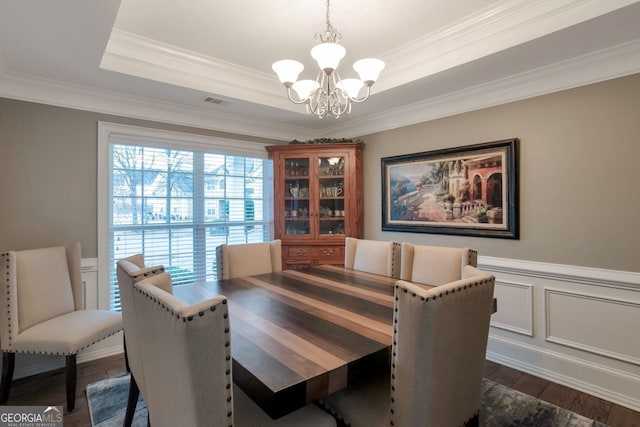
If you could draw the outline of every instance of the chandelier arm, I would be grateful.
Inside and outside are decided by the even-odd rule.
[[[326,79],[326,75],[321,69],[316,76],[316,81],[318,86],[310,96],[307,100],[307,111],[312,113],[317,116],[321,118],[325,117],[326,113],[326,108],[323,108],[322,101],[325,96],[325,92],[324,87]]]
[[[322,99],[326,98],[326,93],[320,87],[316,92],[313,97],[310,98],[307,104],[307,109],[313,114],[319,118],[324,118],[327,114],[327,109]]]
[[[337,115],[333,115],[336,118],[350,111],[351,104],[351,100],[347,93],[343,89],[342,90],[338,84],[342,79],[337,71],[334,71],[333,76],[332,74],[333,79],[334,91],[337,103],[336,107]]]
[[[333,110],[337,112],[338,116],[344,114],[349,107],[350,103],[350,99],[343,94],[342,91],[337,90],[333,92],[335,93],[335,98],[336,102],[332,106]]]
[[[290,86],[288,87],[287,88],[287,93],[289,100],[295,104],[303,104],[308,101],[306,100],[297,100],[293,97],[292,96],[292,87]]]
[[[365,102],[370,96],[370,87],[368,84],[366,87],[366,93],[364,97],[360,98],[353,98],[349,97],[349,98],[352,102],[359,103]]]
[[[313,95],[309,97],[307,104],[307,108],[315,115],[322,118],[326,115],[326,109],[323,104],[323,100],[326,96],[324,95],[326,94],[323,88],[319,87],[313,94]]]

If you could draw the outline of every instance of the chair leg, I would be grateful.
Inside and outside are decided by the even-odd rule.
[[[135,379],[133,375],[130,375],[130,382],[128,400],[127,405],[123,427],[131,427],[135,412],[138,400],[139,394],[139,388]]]
[[[128,358],[128,356],[126,344],[126,340],[123,331],[123,342],[124,354],[125,360],[126,372],[129,373],[131,372],[130,369]]]
[[[0,404],[4,404],[8,398],[13,376],[15,364],[15,353],[11,352],[3,352],[2,365],[2,375],[0,389]]]
[[[66,380],[67,410],[69,412],[73,411],[75,404],[76,380],[76,354],[66,356],[66,368],[65,372]]]
[[[473,417],[464,424],[465,427],[479,427],[479,415],[477,412]]]

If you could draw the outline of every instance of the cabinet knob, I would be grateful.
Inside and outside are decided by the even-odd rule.
[[[297,251],[297,255],[300,256],[304,256],[306,251],[304,250],[306,249],[298,249]]]
[[[326,256],[330,256],[334,253],[334,249],[323,249],[323,254]]]

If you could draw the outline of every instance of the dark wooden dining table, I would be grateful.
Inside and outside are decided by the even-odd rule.
[[[273,418],[280,417],[358,381],[372,376],[375,372],[384,373],[389,369],[392,335],[394,286],[396,279],[328,265],[321,265],[302,270],[294,270],[174,287],[174,295],[188,303],[193,303],[222,294],[228,298],[230,318],[234,382],[268,414]]]

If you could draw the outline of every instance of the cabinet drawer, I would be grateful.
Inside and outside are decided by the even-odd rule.
[[[288,247],[287,256],[290,259],[340,259],[344,259],[344,248],[340,246],[316,246],[312,247],[306,246],[302,246],[298,247]]]

